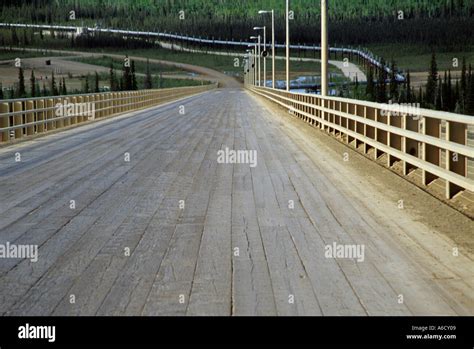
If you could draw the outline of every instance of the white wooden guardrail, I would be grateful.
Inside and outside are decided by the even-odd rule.
[[[81,123],[89,120],[107,117],[150,107],[181,98],[203,92],[217,87],[217,84],[199,86],[148,90],[113,92],[47,97],[5,100],[0,100],[0,143],[35,135]]]
[[[415,169],[422,169],[422,184],[426,186],[439,178],[446,181],[446,198],[450,199],[458,193],[465,190],[474,192],[474,181],[472,175],[472,166],[474,158],[474,146],[473,141],[474,117],[470,116],[430,110],[421,108],[377,103],[333,97],[322,97],[317,95],[291,92],[263,87],[247,86],[250,90],[278,104],[308,122],[357,147],[362,146],[366,154],[373,148],[375,160],[387,153],[387,166],[391,166],[398,161],[402,162],[404,175]]]

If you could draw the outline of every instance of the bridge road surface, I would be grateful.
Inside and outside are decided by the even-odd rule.
[[[24,259],[0,259],[0,315],[439,315],[474,315],[474,285],[472,252],[461,247],[459,257],[452,257],[454,242],[407,209],[398,209],[396,191],[378,181],[379,166],[353,153],[347,164],[341,154],[329,144],[338,142],[241,89],[221,89],[151,109],[91,124],[0,149],[0,243],[39,245],[37,263]],[[437,216],[448,215],[462,229],[473,231],[472,221],[447,207],[392,173],[387,173],[401,188],[410,188],[427,204],[431,199]],[[217,163],[217,151],[227,148],[238,150],[257,150],[258,165]],[[324,246],[334,244],[365,245],[364,260],[326,258]],[[375,174],[366,177],[351,167],[358,162]],[[408,207],[414,195],[403,196]],[[21,153],[21,162],[14,162],[15,153]],[[124,153],[130,153],[130,162],[125,162]],[[178,114],[182,104],[187,114]],[[75,201],[75,209],[70,208],[71,200]]]

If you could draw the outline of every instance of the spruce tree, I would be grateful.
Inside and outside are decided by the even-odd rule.
[[[370,101],[375,101],[375,88],[374,81],[373,68],[371,67],[369,67],[368,71],[367,82],[366,91],[367,99]]]
[[[379,70],[378,80],[377,85],[377,96],[376,101],[379,103],[386,103],[387,101],[386,83],[387,77],[387,72],[384,67],[385,67],[385,63],[383,59],[381,61],[381,67]]]
[[[95,92],[97,93],[100,92],[100,88],[99,86],[100,82],[99,75],[96,71],[95,74],[95,76],[94,91]]]
[[[36,90],[36,80],[35,76],[34,71],[33,69],[31,72],[30,83],[30,85],[31,97],[35,97],[37,96],[37,92],[40,92]]]
[[[435,53],[433,51],[432,56],[430,70],[426,87],[426,92],[424,100],[429,105],[435,105],[437,92],[438,78],[438,70],[437,66]]]
[[[447,71],[445,71],[444,75],[444,79],[442,85],[442,92],[441,90],[442,97],[443,107],[442,105],[442,110],[447,111],[449,110],[449,93],[450,93],[448,89],[448,78]]]
[[[132,90],[136,90],[138,89],[136,76],[135,67],[135,63],[132,59],[131,66],[131,88]]]
[[[408,70],[407,72],[405,84],[406,84],[406,102],[408,103],[412,103],[413,101],[412,91],[411,84],[411,80],[410,71]]]
[[[110,90],[113,91],[117,91],[118,89],[117,82],[115,76],[115,74],[113,66],[113,62],[111,62],[109,73],[109,78]]]
[[[356,74],[355,80],[353,94],[353,98],[358,99],[359,99],[359,84],[358,77]]]
[[[391,64],[390,79],[390,98],[393,102],[397,102],[399,97],[398,94],[398,86],[396,78],[396,66],[394,61],[393,60]]]
[[[448,90],[447,95],[447,103],[448,111],[453,111],[455,107],[455,102],[456,100],[454,96],[452,84],[452,79],[451,72],[452,71],[448,70],[448,77],[447,86],[446,86]]]
[[[150,72],[149,59],[147,59],[146,74],[144,82],[144,88],[147,89],[151,89],[153,88],[152,77]]]
[[[459,80],[456,80],[454,96],[454,104],[455,102],[454,108],[454,112],[457,113],[462,113],[461,108],[460,88]]]
[[[18,98],[24,98],[26,97],[26,93],[24,76],[24,72],[22,67],[19,68],[18,81],[19,79],[18,86],[18,90],[17,94]]]
[[[461,111],[464,112],[466,102],[467,94],[467,74],[466,59],[467,58],[463,57],[462,69],[461,73],[460,88],[460,101]]]
[[[90,77],[88,73],[85,79],[84,86],[84,93],[90,93],[89,80]]]
[[[63,95],[67,95],[68,93],[68,92],[65,79],[63,76],[62,83],[62,89],[61,94]]]
[[[123,80],[121,84],[121,90],[125,90],[127,91],[132,89],[132,80],[130,70],[128,63],[124,63],[123,68],[122,80]],[[128,62],[128,61],[129,60],[125,61]]]
[[[59,95],[59,91],[58,91],[55,79],[54,72],[53,70],[51,80],[51,93],[54,97],[55,96]]]
[[[435,109],[440,111],[443,110],[444,101],[443,100],[443,85],[441,79],[439,79],[438,82],[438,86],[436,90],[435,103]]]
[[[466,111],[465,113],[469,115],[474,115],[474,74],[472,70],[471,65],[469,65],[468,85],[467,90],[466,107]]]

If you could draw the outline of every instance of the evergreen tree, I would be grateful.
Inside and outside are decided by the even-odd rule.
[[[438,82],[438,86],[436,90],[435,103],[435,109],[438,110],[443,110],[443,85],[441,79],[439,79]]]
[[[89,80],[90,77],[88,73],[85,79],[84,86],[84,93],[90,93]]]
[[[96,71],[95,73],[95,77],[94,92],[98,93],[99,91],[100,93],[100,89],[99,84],[100,84],[99,79],[100,81],[99,76],[99,75]]]
[[[42,91],[42,96],[48,96],[49,94],[47,89],[46,86],[45,82],[43,82]]]
[[[466,111],[465,113],[469,115],[474,115],[474,74],[472,70],[471,65],[469,65],[469,72],[468,83],[467,94],[466,107]]]
[[[435,105],[437,92],[438,78],[438,70],[437,66],[435,53],[433,51],[432,56],[430,70],[426,87],[425,102],[429,105]]]
[[[406,77],[405,86],[406,84],[405,90],[406,88],[406,101],[407,103],[411,103],[413,102],[412,89],[411,84],[411,80],[410,71],[408,70]]]
[[[445,71],[444,76],[444,80],[443,80],[441,93],[442,97],[442,110],[447,111],[449,110],[449,96],[450,92],[448,89],[448,78],[447,71]]]
[[[51,92],[52,95],[55,96],[59,95],[59,91],[58,91],[55,79],[54,71],[53,70],[52,74],[50,86]]]
[[[65,79],[63,76],[62,83],[62,88],[61,95],[67,95],[68,93],[68,92]]]
[[[146,74],[144,82],[144,88],[147,89],[151,89],[153,88],[152,77],[150,72],[149,59],[147,59]]]
[[[18,78],[19,82],[18,81],[18,86],[17,97],[20,98],[25,98],[26,96],[26,92],[24,76],[24,72],[22,67],[19,68]]]
[[[3,87],[1,81],[0,83],[0,100],[4,99],[3,91]]]
[[[371,67],[369,67],[368,71],[367,82],[366,91],[367,99],[370,101],[375,101],[375,90],[374,77],[373,68]]]
[[[114,70],[113,67],[113,62],[111,62],[109,73],[109,78],[110,90],[113,91],[117,91],[118,89],[117,83]]]
[[[132,79],[130,69],[130,67],[128,63],[124,63],[123,68],[122,81],[121,86],[121,90],[125,90],[128,91],[132,89]],[[125,61],[128,62],[128,61],[129,60]]]
[[[461,108],[461,102],[460,91],[460,87],[459,80],[456,80],[454,96],[455,105],[454,106],[454,112],[457,113],[462,113]]]
[[[460,101],[461,111],[464,112],[466,102],[467,94],[467,72],[466,59],[464,56],[463,58],[460,86]]]
[[[452,71],[448,70],[448,77],[447,86],[446,86],[448,90],[446,104],[447,102],[448,111],[453,111],[455,107],[455,103],[456,99],[455,100],[452,84],[452,79],[451,72]]]
[[[385,67],[385,63],[383,59],[382,58],[381,63],[382,67],[379,70],[377,86],[377,94],[376,101],[379,103],[386,103],[387,101],[386,81],[387,79],[387,72],[384,67]]]
[[[135,63],[132,59],[131,66],[131,88],[132,90],[136,90],[138,89],[136,76],[135,67]]]
[[[398,88],[398,84],[396,78],[396,66],[394,61],[392,61],[390,71],[390,98],[393,102],[397,102],[399,98]]]
[[[359,99],[359,84],[358,77],[356,74],[355,80],[353,92],[353,98],[358,99]]]
[[[34,71],[33,69],[31,72],[30,83],[30,85],[31,97],[35,97],[37,96],[37,92],[40,92],[36,90],[36,80],[35,76]]]

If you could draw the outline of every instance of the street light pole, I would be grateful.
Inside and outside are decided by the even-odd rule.
[[[328,92],[328,19],[327,15],[328,7],[327,0],[321,0],[321,96],[327,96]]]
[[[254,46],[254,55],[255,59],[254,63],[255,67],[255,85],[259,84],[259,68],[257,62],[257,55],[259,55],[259,49],[257,49],[257,43],[255,43]],[[250,38],[251,40],[255,40],[258,39],[258,47],[260,47],[260,36],[256,37],[257,36],[251,36]],[[258,62],[260,61],[259,59]]]
[[[272,18],[272,88],[275,89],[275,21],[274,10],[271,10]]]
[[[272,16],[272,88],[275,88],[275,23],[274,10],[269,11],[261,10],[260,9],[259,14],[266,14],[270,13]],[[265,79],[266,82],[266,65],[264,61]]]
[[[254,77],[255,77],[253,65],[254,55],[253,50],[249,49],[247,50],[248,56],[248,70],[249,70],[248,74],[249,84],[253,85],[254,83]]]
[[[266,87],[267,76],[266,73],[266,57],[267,56],[263,57],[264,65],[263,83],[263,86]],[[264,33],[263,46],[263,50],[265,53],[266,55],[266,26],[264,26],[263,29]]]
[[[286,90],[289,91],[290,89],[290,39],[289,18],[289,0],[286,0]]]
[[[260,88],[261,84],[261,35],[258,35],[258,85]]]
[[[263,51],[259,54],[262,55],[264,54],[262,53],[266,51],[266,26],[262,26],[264,27],[255,27],[252,29],[257,30],[263,30]],[[266,73],[266,57],[263,57],[263,62],[264,67],[263,72],[264,70],[263,77],[263,86],[266,87],[266,82],[267,78]],[[260,72],[259,70],[259,74],[260,76]]]

